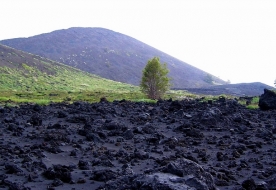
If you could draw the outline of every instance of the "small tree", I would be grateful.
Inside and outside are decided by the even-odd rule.
[[[211,74],[207,74],[205,77],[204,81],[210,84],[213,84],[213,76]]]
[[[169,89],[170,85],[170,79],[167,75],[169,71],[166,64],[167,63],[161,64],[158,57],[153,57],[155,58],[150,59],[147,64],[143,70],[143,74],[140,86],[141,91],[147,95],[149,99],[157,99],[162,98],[165,92]]]

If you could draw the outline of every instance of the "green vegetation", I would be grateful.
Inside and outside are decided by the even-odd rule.
[[[166,64],[161,64],[159,58],[157,57],[153,57],[155,58],[150,59],[144,69],[142,79],[140,84],[140,88],[142,92],[146,94],[148,98],[153,99],[157,99],[162,98],[166,91],[168,91],[170,84],[169,82],[170,80],[167,75],[169,71]]]
[[[23,69],[4,67],[0,67],[0,104],[10,106],[25,103],[36,103],[40,105],[46,105],[53,102],[64,102],[71,103],[75,101],[99,102],[102,97],[105,97],[108,101],[121,100],[123,99],[133,101],[139,101],[155,103],[156,100],[149,99],[146,95],[141,92],[139,87],[130,85],[101,78],[100,77],[65,66],[55,66],[51,67],[52,75],[48,75],[47,73],[39,71],[37,68],[22,64]],[[232,99],[236,97],[226,95],[214,96],[204,96],[204,98],[199,95],[192,94],[184,90],[170,90],[163,94],[163,99],[168,99],[179,100],[188,98],[191,99],[200,98],[204,101],[212,100],[214,101],[222,97],[229,99]],[[255,97],[247,107],[247,108],[252,109],[258,108],[259,97]],[[239,101],[240,104],[246,105],[246,101]]]
[[[119,97],[129,99],[140,99],[145,98],[143,94],[139,92],[139,88],[134,86],[112,81],[74,69],[58,66],[54,67],[55,75],[50,75],[41,72],[34,67],[22,64],[25,70],[14,69],[6,67],[1,67],[0,70],[0,101],[5,101],[10,100],[17,103],[30,102],[34,102],[42,104],[47,104],[51,102],[72,101],[76,101],[81,100],[93,102],[99,101],[100,97],[105,97],[111,100],[117,99]]]
[[[120,100],[124,99],[134,101],[157,102],[147,98],[140,90],[139,87],[102,78],[56,62],[39,56],[23,52],[4,46],[0,45],[0,50],[2,59],[0,63],[0,104],[9,105],[14,105],[24,103],[36,103],[42,105],[46,105],[52,102],[66,102],[71,103],[75,101],[99,102],[102,97],[104,97],[109,101]],[[192,95],[184,91],[170,91],[165,94],[164,98],[180,99],[180,98]],[[11,61],[14,64],[10,64]]]
[[[70,103],[77,101],[99,102],[101,98],[105,96],[108,101],[120,100],[124,99],[134,101],[140,101],[155,102],[150,100],[141,92],[137,86],[130,85],[101,78],[97,76],[83,72],[82,71],[65,66],[55,66],[51,67],[52,72],[56,74],[50,75],[42,72],[35,67],[28,66],[27,64],[22,64],[23,69],[4,67],[0,67],[0,102],[7,104],[16,103],[26,103],[30,102],[45,105],[54,102],[66,102]],[[171,91],[164,95],[164,98],[169,98],[178,99],[182,97],[186,97],[192,95],[184,91]]]
[[[22,63],[22,67],[29,72],[35,72],[35,69],[31,67],[24,63]]]
[[[214,83],[213,76],[211,74],[207,74],[204,79],[205,82],[212,85]]]
[[[158,96],[164,99],[180,100],[188,98],[191,99],[199,98],[203,101],[213,100],[217,100],[220,96],[201,96],[192,94],[184,90],[167,90],[164,86],[168,88],[169,84],[169,80],[166,75],[167,75],[168,71],[165,64],[161,65],[158,57],[148,61],[158,65],[151,67],[148,71],[152,72],[153,71],[158,73],[157,78],[166,84],[154,95],[156,97],[149,99],[147,95],[141,92],[141,85],[140,87],[122,83],[102,78],[79,70],[35,55],[29,54],[0,45],[0,54],[2,58],[0,62],[0,105],[12,106],[24,103],[36,103],[40,105],[46,105],[55,102],[64,102],[71,103],[75,101],[99,102],[102,97],[105,97],[108,101],[121,100],[139,101],[155,103]],[[248,108],[258,108],[258,98],[254,98],[250,104],[248,104],[244,101],[240,101],[241,104],[247,105]],[[220,95],[226,98],[236,98],[224,95]],[[160,70],[155,70],[156,68],[161,69],[161,73]],[[148,75],[151,77],[156,75]],[[146,72],[146,67],[144,71]]]
[[[259,101],[259,97],[252,97],[254,98],[250,101],[244,100],[239,100],[239,102],[241,105],[245,105],[248,109],[257,109],[260,107],[258,105]]]
[[[259,101],[259,97],[253,97],[251,101],[247,101],[246,99],[240,99],[237,97],[230,95],[220,94],[222,95],[212,96],[214,95],[200,96],[202,97],[198,96],[196,97],[191,95],[188,97],[194,98],[198,98],[202,101],[200,102],[216,101],[220,99],[221,98],[230,99],[234,99],[238,100],[238,103],[245,106],[246,108],[251,109],[258,109],[259,107],[258,105]]]
[[[24,69],[4,67],[0,67],[0,104],[10,106],[25,103],[36,103],[40,105],[46,105],[53,102],[64,102],[71,103],[75,101],[99,102],[102,97],[106,97],[107,101],[121,100],[123,99],[133,101],[139,101],[155,103],[157,100],[148,99],[147,96],[140,91],[139,87],[130,85],[101,78],[97,76],[80,71],[66,66],[58,65],[51,67],[51,72],[56,74],[48,75],[47,73],[39,71],[37,68],[21,64]],[[168,99],[179,100],[188,98],[191,99],[200,98],[204,101],[212,100],[214,101],[222,97],[229,99],[234,99],[235,97],[226,95],[214,96],[204,96],[204,97],[190,93],[184,90],[170,90],[163,94],[163,99]],[[258,108],[259,97],[254,97],[249,105],[245,100],[238,102],[241,104],[246,106],[250,109],[254,109]]]

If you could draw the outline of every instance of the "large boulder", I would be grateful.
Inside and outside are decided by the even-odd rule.
[[[121,190],[126,189],[134,189],[149,190],[147,189],[156,190],[162,189],[171,190],[194,190],[198,189],[207,190],[216,190],[213,178],[210,173],[206,172],[201,166],[194,162],[190,160],[182,158],[178,160],[171,162],[167,165],[163,167],[158,169],[155,173],[147,174],[138,174],[128,175],[120,177],[115,180],[110,180],[105,184],[104,188],[108,190],[115,189]]]
[[[181,178],[186,178],[184,183],[192,188],[201,189],[210,189],[208,190],[216,189],[214,183],[212,175],[204,170],[200,165],[190,160],[183,158],[175,161],[171,162],[161,170],[161,171],[165,173],[169,173],[177,176]]]
[[[274,91],[266,89],[264,89],[264,94],[261,95],[259,101],[259,106],[261,110],[265,110],[276,109],[276,93]]]

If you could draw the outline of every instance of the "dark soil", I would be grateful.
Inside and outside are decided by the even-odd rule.
[[[235,101],[221,98],[217,101],[202,102],[201,100],[165,101],[160,101],[156,104],[138,103],[123,101],[110,102],[103,101],[99,103],[91,104],[79,102],[69,105],[62,103],[47,106],[29,105],[23,105],[14,108],[6,107],[0,108],[0,189],[189,189],[276,189],[276,149],[274,140],[276,136],[276,111],[249,110]]]

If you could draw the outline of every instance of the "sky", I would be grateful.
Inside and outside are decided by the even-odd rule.
[[[261,82],[273,86],[276,78],[276,0],[270,0],[1,0],[0,19],[0,40],[22,37],[28,37],[61,29],[66,29],[72,27],[103,27],[130,36],[162,51],[170,55],[220,78],[225,81],[229,80],[232,84],[236,83]]]

